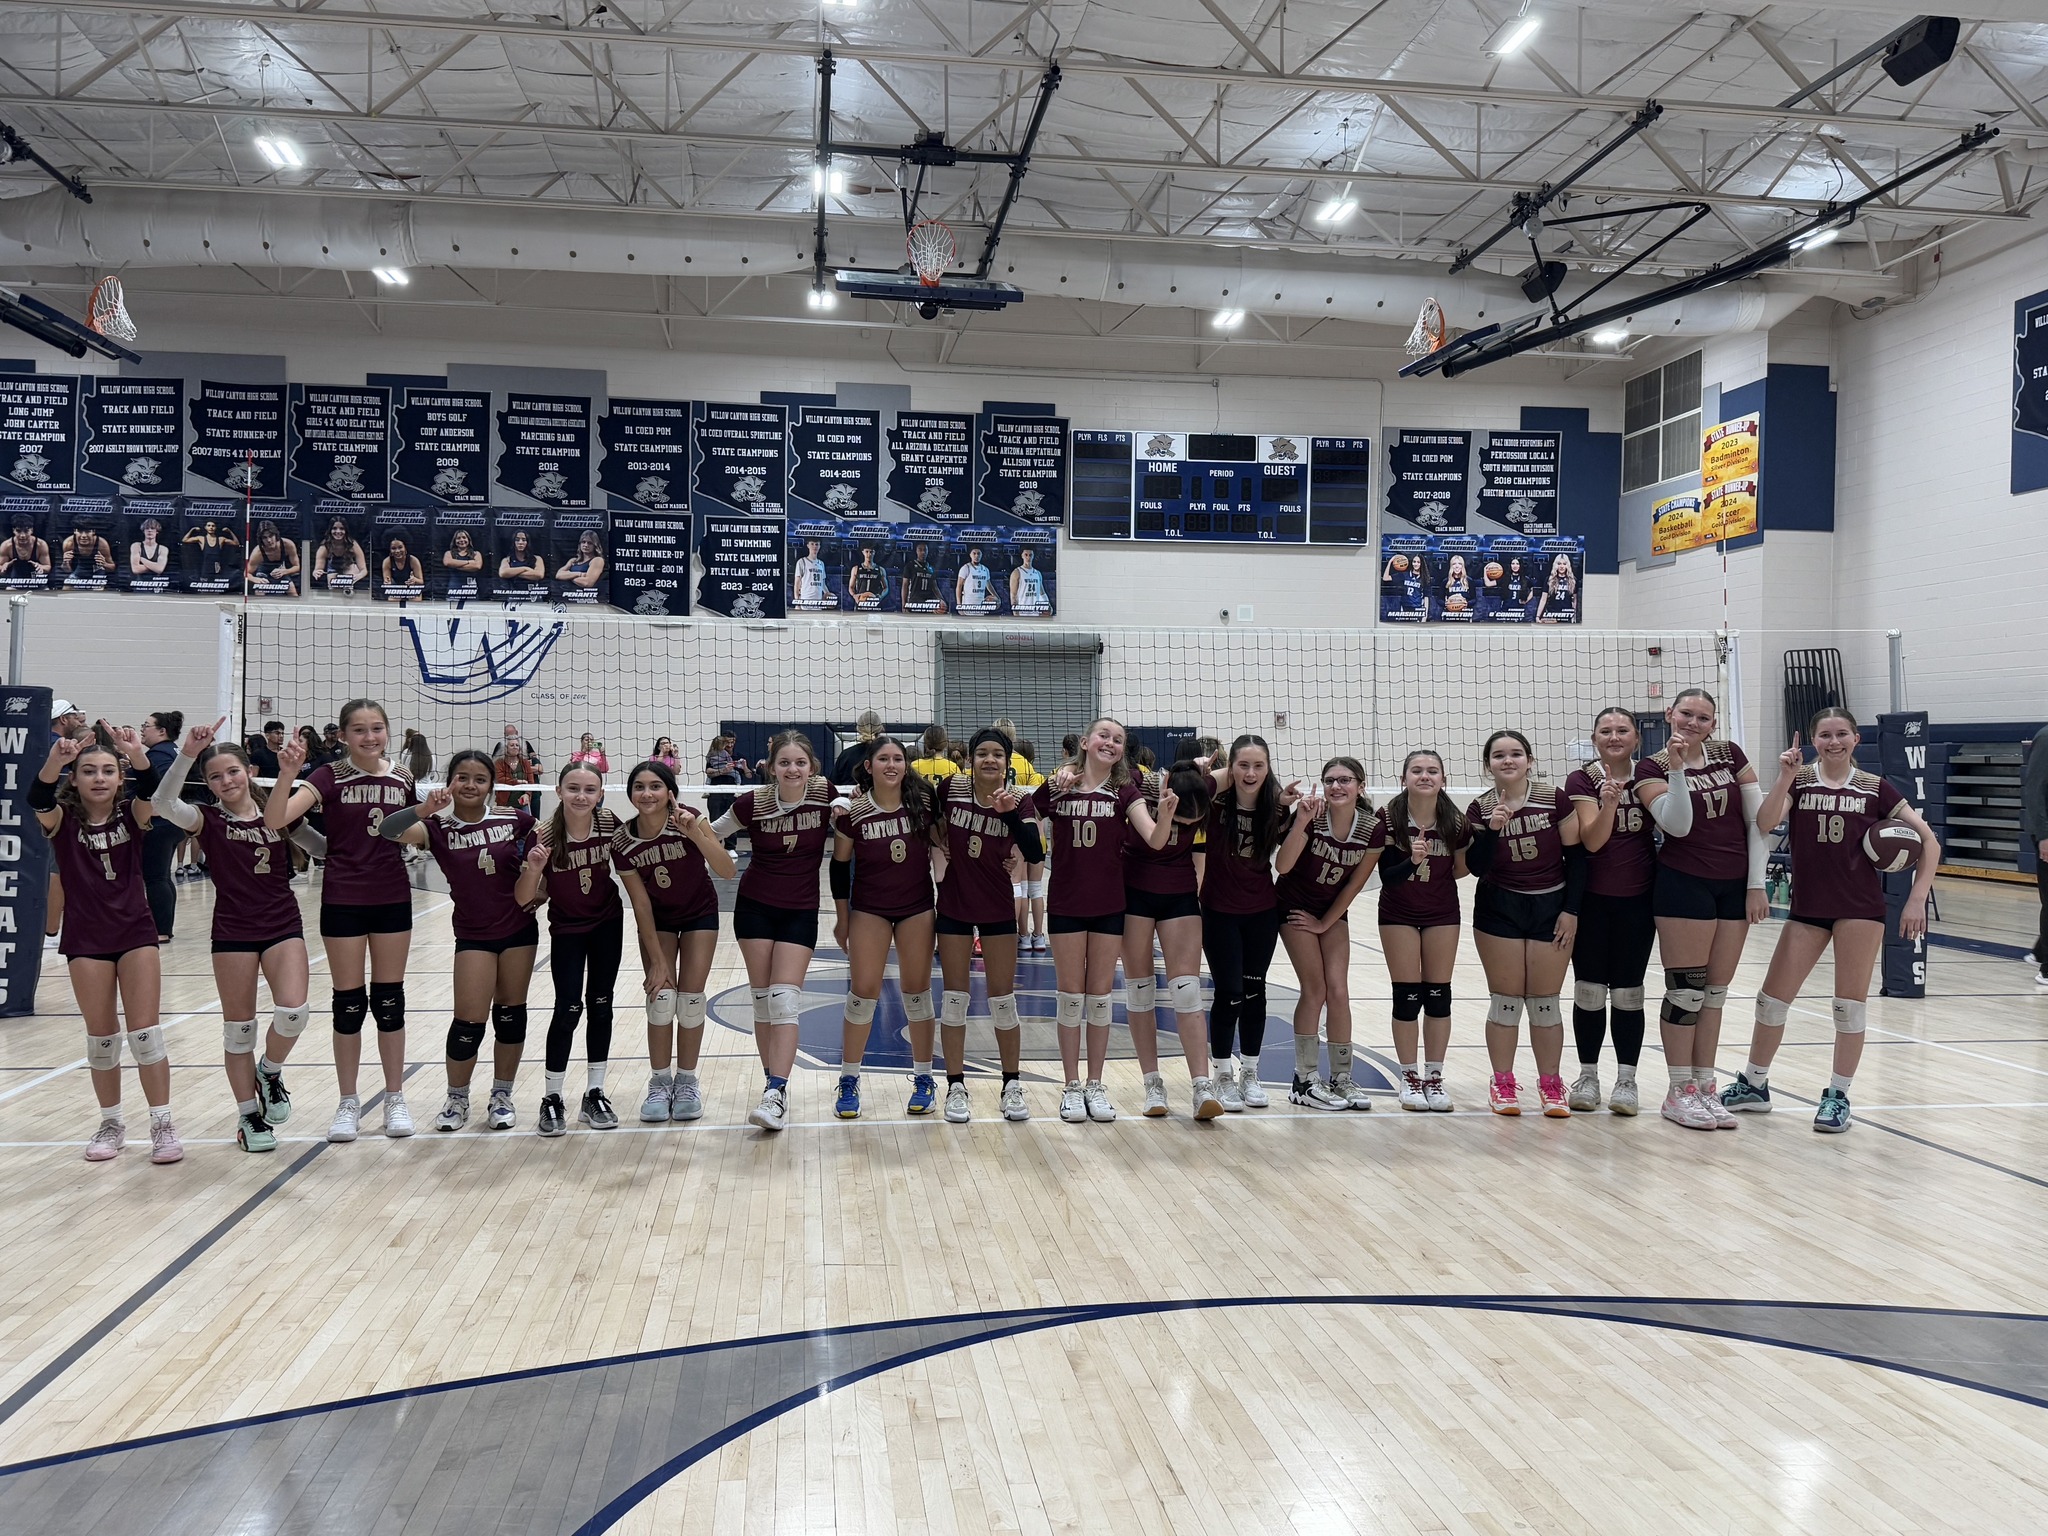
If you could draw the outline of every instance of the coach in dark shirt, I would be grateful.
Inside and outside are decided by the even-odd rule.
[[[279,770],[277,753],[285,741],[286,727],[281,720],[266,721],[261,737],[251,737],[248,746],[252,765],[258,777],[275,779]]]

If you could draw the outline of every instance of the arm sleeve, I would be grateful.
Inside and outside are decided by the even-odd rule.
[[[27,799],[30,809],[37,811],[51,811],[57,808],[58,783],[54,781],[46,781],[38,775],[31,779]]]
[[[1027,865],[1044,862],[1044,845],[1037,822],[1025,816],[1021,808],[1004,818]]]
[[[138,768],[130,764],[131,780],[134,796],[138,800],[153,796],[162,779],[160,771],[152,761]]]
[[[1693,823],[1693,805],[1683,764],[1675,764],[1669,771],[1665,781],[1668,791],[1651,803],[1648,808],[1652,819],[1670,836],[1685,836],[1691,831]]]
[[[1466,851],[1467,867],[1472,874],[1482,878],[1490,871],[1498,845],[1499,834],[1483,822],[1473,822]]]
[[[1382,889],[1389,889],[1406,881],[1414,875],[1416,868],[1409,849],[1391,840],[1386,844],[1377,866]]]
[[[327,840],[323,834],[302,819],[291,833],[291,840],[314,858],[326,858],[328,851]]]
[[[1575,916],[1580,912],[1590,872],[1590,860],[1582,846],[1566,845],[1564,849],[1566,882],[1563,911]]]
[[[152,814],[187,832],[195,832],[200,828],[201,814],[196,806],[188,805],[180,799],[186,778],[194,760],[180,753],[174,760],[168,772],[163,776],[151,798]]]
[[[1756,824],[1757,813],[1763,801],[1764,793],[1759,783],[1752,782],[1739,785],[1747,838],[1748,868],[1747,886],[1751,889],[1762,889],[1767,887],[1768,846],[1764,833]]]
[[[849,900],[851,891],[851,874],[852,866],[850,858],[844,860],[834,857],[829,863],[829,880],[831,895],[835,901]]]
[[[728,810],[711,823],[711,830],[722,841],[730,838],[743,829],[739,820],[732,810]]]
[[[387,815],[379,825],[379,837],[396,842],[401,840],[405,833],[422,820],[418,807],[408,806]]]

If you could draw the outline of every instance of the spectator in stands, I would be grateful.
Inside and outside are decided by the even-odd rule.
[[[832,767],[831,778],[835,786],[852,785],[855,781],[855,769],[865,761],[873,741],[882,734],[884,722],[881,715],[872,708],[862,712],[856,722],[857,741],[839,754]]]
[[[259,778],[275,778],[278,771],[277,751],[285,744],[286,728],[282,720],[266,721],[261,735],[249,738],[248,749],[252,766]]]
[[[340,738],[340,726],[331,722],[325,726],[320,743],[320,754],[316,766],[337,762],[345,755],[346,749]]]
[[[507,741],[495,761],[495,779],[500,785],[530,785],[538,782],[539,774],[537,763],[526,751],[522,741],[516,735]],[[530,814],[538,811],[538,794],[520,794],[501,789],[495,797],[499,806],[505,808],[523,806]]]
[[[143,838],[143,870],[147,898],[156,926],[159,945],[171,941],[176,908],[176,887],[172,872],[173,860],[187,834],[166,817],[152,823]],[[152,768],[161,776],[176,759],[184,719],[180,711],[151,712],[141,723],[140,735]]]
[[[433,779],[434,774],[434,763],[430,746],[424,735],[415,729],[407,729],[404,733],[402,743],[407,770],[416,781]]]
[[[304,724],[298,729],[297,734],[306,751],[308,767],[301,771],[310,772],[312,766],[318,766],[323,741],[317,728],[310,724]]]
[[[2035,986],[2048,991],[2048,727],[2044,727],[2034,738],[2027,755],[2022,789],[2021,812],[2022,835],[2033,842],[2038,860],[2036,877],[2041,907],[2037,942],[2029,957],[2036,968]]]
[[[578,748],[570,757],[571,765],[589,766],[602,780],[609,775],[610,765],[602,743],[595,741],[592,733],[586,732],[580,736]]]
[[[659,762],[668,767],[671,773],[680,775],[681,763],[675,744],[672,739],[666,736],[660,736],[649,752],[649,760]]]
[[[500,757],[509,755],[516,749],[530,764],[537,776],[543,766],[541,757],[524,739],[519,725],[509,723],[503,727],[501,742],[493,756]]]
[[[84,712],[68,700],[59,698],[52,703],[50,724],[53,740],[60,738],[68,739],[87,723]]]

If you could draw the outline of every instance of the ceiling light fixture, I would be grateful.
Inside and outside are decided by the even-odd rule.
[[[390,267],[380,267],[372,270],[374,277],[381,283],[391,286],[403,287],[409,284],[409,276],[405,269]]]
[[[1233,330],[1241,324],[1246,313],[1241,309],[1229,309],[1217,312],[1212,323],[1219,330]]]
[[[254,146],[273,169],[295,168],[303,166],[304,156],[294,141],[283,137],[265,136],[254,139]]]
[[[1325,205],[1319,216],[1319,222],[1332,226],[1340,226],[1347,222],[1358,210],[1358,203],[1347,193],[1340,196]]]
[[[813,287],[808,294],[808,306],[814,310],[829,310],[836,307],[836,294],[831,289],[822,287]]]
[[[829,172],[823,167],[814,167],[812,175],[812,191],[814,195],[824,193],[829,189],[830,194],[836,196],[843,195],[845,191],[845,174],[835,168]]]
[[[1492,32],[1481,47],[1486,56],[1496,58],[1513,54],[1528,44],[1540,29],[1542,22],[1541,14],[1529,11],[1529,0],[1524,0],[1521,9]]]
[[[1627,342],[1631,333],[1623,327],[1611,327],[1594,332],[1590,340],[1602,345],[1619,346]]]
[[[1839,225],[1813,231],[1796,238],[1790,247],[1795,251],[1811,251],[1835,242],[1843,231]]]

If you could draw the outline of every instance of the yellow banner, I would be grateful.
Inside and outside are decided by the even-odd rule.
[[[1666,555],[1679,553],[1698,547],[1703,541],[1699,535],[1701,501],[1697,494],[1687,493],[1665,499],[1655,504],[1652,511],[1652,555]]]
[[[1704,433],[1701,461],[1702,488],[1707,492],[1732,480],[1756,480],[1760,472],[1760,416],[1751,414],[1715,425]]]
[[[1741,537],[1757,532],[1756,480],[1752,478],[1727,481],[1707,490],[1703,496],[1700,517],[1701,543],[1707,543]]]

